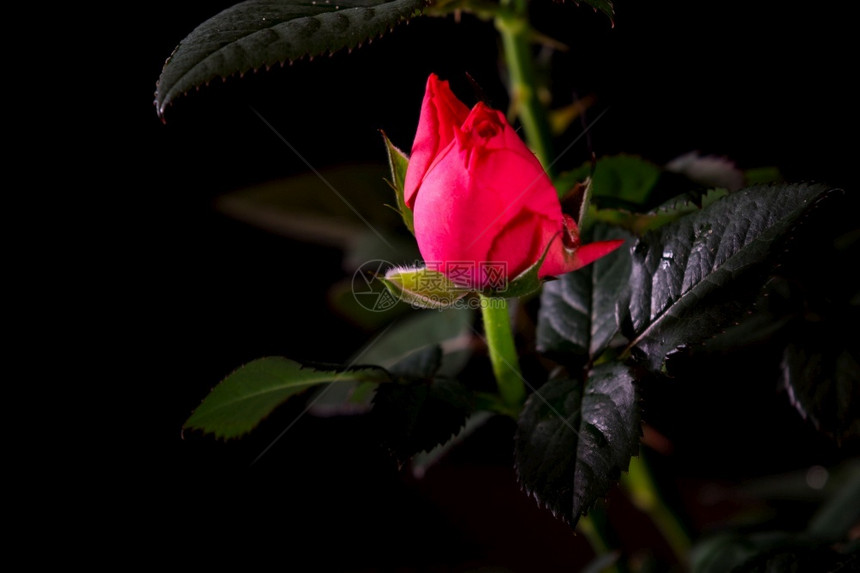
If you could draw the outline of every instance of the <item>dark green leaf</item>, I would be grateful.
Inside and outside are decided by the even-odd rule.
[[[361,364],[377,364],[387,368],[414,351],[425,346],[441,344],[471,331],[471,326],[476,315],[473,310],[455,308],[443,311],[412,311],[408,316],[404,317],[368,345],[367,349],[356,358]]]
[[[630,458],[639,451],[640,418],[633,376],[626,367],[618,363],[606,363],[594,368],[584,386],[579,381],[566,379],[550,380],[529,397],[520,416],[515,447],[515,462],[519,481],[527,493],[534,496],[538,502],[573,526],[598,498],[602,498],[628,466]]]
[[[856,571],[860,566],[860,554],[857,550],[858,544],[845,552],[836,550],[830,547],[811,545],[801,541],[792,546],[778,549],[760,554],[745,562],[739,567],[732,569],[733,573],[799,573],[807,571],[813,571],[817,573],[843,573],[847,571]]]
[[[176,47],[164,66],[157,85],[155,104],[159,115],[163,115],[165,108],[175,98],[216,79],[281,64],[309,56],[314,56],[354,47],[387,31],[396,24],[419,14],[426,0],[339,0],[335,1],[279,0],[249,0],[235,5],[217,14],[197,27]]]
[[[610,20],[614,25],[614,16],[615,14],[613,2],[610,0],[573,0],[577,4],[584,3],[599,11],[603,12]]]
[[[594,221],[604,223],[624,229],[637,236],[640,236],[648,231],[656,229],[680,217],[682,213],[667,213],[663,212],[641,213],[632,212],[625,209],[592,209],[589,214],[589,218]]]
[[[744,173],[745,180],[748,185],[759,184],[776,183],[782,181],[783,179],[781,172],[777,167],[768,166],[766,167],[759,167],[745,170]]]
[[[696,544],[691,553],[692,572],[697,573],[721,573],[725,571],[751,572],[810,571],[823,572],[854,571],[860,563],[860,544],[857,540],[845,543],[851,536],[851,531],[860,516],[860,469],[855,461],[835,470],[827,487],[830,491],[828,498],[811,519],[806,531],[802,533],[767,531],[748,533],[726,533],[705,539]],[[767,491],[771,492],[778,483],[769,483]]]
[[[845,467],[833,472],[833,477],[827,480],[835,482],[835,491],[826,502],[818,510],[809,522],[807,531],[810,535],[827,542],[839,541],[849,538],[851,530],[860,520],[860,461],[854,460]]]
[[[729,571],[736,573],[796,573],[810,571],[818,573],[834,573],[846,571],[853,571],[860,562],[860,556],[857,552],[857,547],[850,544],[845,548],[835,549],[805,535],[782,532],[763,532],[746,535],[734,534],[726,534],[700,542],[692,551],[692,573],[723,573]]]
[[[631,263],[630,249],[623,246],[608,255],[577,271],[563,275],[558,280],[548,282],[542,291],[537,326],[537,349],[560,362],[570,356],[583,356],[594,359],[607,347],[618,332],[616,309],[620,296],[627,287]],[[631,238],[629,234],[616,228],[601,225],[594,228],[593,240],[624,239]]]
[[[725,190],[708,190],[706,191],[691,191],[675,197],[669,201],[645,213],[635,212],[625,209],[591,209],[589,216],[592,220],[598,221],[623,228],[638,236],[657,229],[684,216],[695,212],[722,198],[729,193]]]
[[[720,361],[746,348],[766,346],[765,356],[781,356],[781,381],[791,402],[800,414],[822,432],[838,440],[860,435],[860,420],[856,414],[860,400],[860,337],[844,335],[854,331],[860,319],[860,307],[857,303],[860,282],[852,265],[845,262],[860,260],[860,233],[857,229],[856,214],[860,204],[860,197],[848,194],[835,201],[824,202],[795,226],[777,267],[757,299],[752,314],[697,347],[689,348],[684,357],[690,365],[704,361]],[[674,359],[671,364],[674,371],[680,363]]]
[[[830,202],[803,222],[793,234],[789,247],[791,256],[781,262],[777,275],[768,285],[766,304],[757,306],[776,323],[788,322],[779,333],[780,339],[786,341],[782,352],[782,379],[790,400],[800,414],[822,432],[839,440],[860,434],[860,337],[851,335],[860,320],[860,281],[853,262],[860,260],[860,232],[856,220],[860,199],[856,194],[846,194],[845,200]]]
[[[790,248],[791,257],[781,263],[776,278],[769,282],[769,295],[764,310],[777,322],[788,320],[788,325],[778,334],[785,343],[782,354],[783,382],[792,403],[801,415],[822,432],[839,440],[860,434],[860,337],[853,335],[860,320],[860,282],[854,262],[860,260],[860,228],[855,220],[860,204],[860,198],[855,194],[847,194],[844,201],[830,202],[800,225],[792,237]]]
[[[431,451],[420,452],[416,453],[411,462],[412,474],[418,478],[422,478],[428,470],[460,443],[486,424],[495,414],[487,411],[476,411],[469,415],[464,423],[463,429],[456,434],[454,438],[447,441],[435,447]]]
[[[592,192],[595,197],[607,197],[622,200],[629,203],[640,205],[645,203],[661,175],[661,168],[639,157],[629,155],[605,156],[598,160],[591,176],[593,188]],[[567,193],[577,182],[581,182],[588,178],[591,173],[592,163],[586,163],[578,168],[563,174],[556,179],[555,184],[560,196],[564,197]]]
[[[395,229],[398,225],[397,218],[383,204],[389,198],[383,180],[386,171],[377,165],[345,165],[322,170],[320,174],[308,173],[244,188],[218,197],[215,204],[220,211],[236,219],[277,234],[345,249],[351,248],[368,230],[368,225],[357,216],[356,211],[375,229]],[[389,250],[379,258],[392,259],[394,254]],[[397,246],[390,236],[388,241]]]
[[[696,212],[727,195],[727,190],[709,190],[702,192],[691,192],[685,193],[645,213],[634,212],[624,209],[592,209],[591,217],[596,221],[601,221],[614,226],[618,226],[627,230],[637,236],[641,236],[646,232],[655,230],[686,215]]]
[[[676,196],[656,207],[652,212],[656,214],[668,215],[677,218],[704,208],[720,200],[729,194],[725,189],[698,189],[686,192]]]
[[[811,421],[815,427],[838,438],[853,435],[860,435],[860,416],[856,413],[860,402],[860,364],[849,350],[831,346],[824,346],[820,342],[828,342],[828,338],[817,340],[805,340],[806,344],[789,343],[784,350],[782,365],[783,381],[792,404],[803,417]]]
[[[721,199],[698,211],[645,235],[633,248],[633,262],[628,299],[622,314],[626,335],[644,356],[649,367],[655,370],[662,368],[667,354],[683,345],[697,343],[712,336],[747,309],[763,284],[772,263],[780,253],[778,246],[801,217],[817,202],[839,193],[821,185],[798,184],[792,185],[751,187]]]
[[[431,381],[441,365],[442,355],[441,347],[437,345],[433,345],[417,349],[403,357],[390,367],[388,370],[394,377],[406,380],[414,380]]]
[[[367,331],[375,331],[384,327],[398,317],[409,313],[413,310],[405,304],[395,304],[381,312],[373,309],[373,305],[366,304],[364,297],[356,298],[353,277],[349,277],[333,284],[329,289],[327,299],[332,309],[347,321],[360,327]],[[382,295],[380,294],[380,299],[382,303]]]
[[[363,368],[343,370],[316,370],[282,357],[268,357],[252,361],[232,373],[216,386],[187,420],[184,427],[214,434],[219,438],[237,438],[250,431],[276,408],[290,398],[312,387],[328,383],[359,380],[380,382],[388,379],[388,374],[380,368]]]
[[[402,462],[419,452],[428,451],[446,442],[462,429],[472,408],[472,393],[457,380],[433,376],[440,364],[441,354],[439,347],[430,347],[414,352],[391,369],[398,373],[395,382],[379,385],[373,400],[373,418],[379,430],[382,443]]]
[[[371,364],[390,369],[419,349],[441,345],[448,347],[443,355],[441,369],[455,376],[462,367],[462,363],[470,353],[469,349],[461,350],[450,343],[469,332],[475,317],[474,310],[454,308],[443,311],[416,311],[407,309],[409,314],[399,318],[389,326],[385,328],[354,356],[349,361],[353,364]],[[344,382],[328,388],[324,394],[315,399],[311,411],[318,415],[327,415],[368,411],[377,385],[359,382]]]
[[[796,536],[792,534],[779,532],[769,532],[746,536],[738,534],[726,534],[711,538],[699,543],[692,551],[692,572],[697,573],[723,573],[729,571],[736,571],[746,563],[752,560],[756,555],[766,552],[770,552],[783,548],[791,547],[795,542]]]
[[[345,249],[343,263],[344,269],[353,272],[361,268],[371,261],[382,261],[396,265],[412,264],[415,260],[420,260],[420,253],[413,237],[394,232],[390,232],[380,224],[376,224],[372,230],[365,224],[363,232],[357,235],[352,243]],[[395,220],[394,224],[399,226],[399,221]],[[386,208],[389,215],[391,210]]]

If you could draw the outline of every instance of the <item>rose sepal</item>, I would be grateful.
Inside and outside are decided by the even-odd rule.
[[[406,174],[409,162],[409,157],[392,143],[384,132],[381,132],[385,143],[391,172],[391,179],[386,181],[395,193],[396,201],[396,206],[395,210],[399,213],[407,229],[414,235],[414,228],[413,213],[412,209],[408,208],[405,202],[405,192],[404,190]]]
[[[392,294],[404,302],[418,308],[431,309],[444,309],[452,306],[472,291],[465,287],[456,284],[441,272],[423,267],[412,268],[394,267],[386,272],[385,277],[378,277]]]

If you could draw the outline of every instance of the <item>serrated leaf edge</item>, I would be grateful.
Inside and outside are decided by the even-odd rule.
[[[219,79],[224,83],[233,78],[241,78],[250,73],[256,74],[263,70],[268,71],[277,66],[283,67],[305,60],[310,61],[319,56],[331,57],[346,50],[348,54],[366,44],[371,44],[374,39],[381,39],[387,33],[393,32],[395,27],[408,22],[413,18],[420,16],[427,7],[431,4],[433,0],[423,0],[423,6],[413,11],[411,15],[403,16],[389,24],[388,29],[359,39],[354,44],[307,54],[296,58],[277,59],[258,66],[249,66],[226,75],[218,74],[202,83],[190,87],[173,94],[168,93],[162,95],[160,91],[161,81],[165,70],[184,42],[194,30],[188,34],[174,48],[166,59],[156,83],[153,102],[157,115],[162,122],[166,124],[165,111],[172,106],[176,98],[186,96],[193,90],[199,92],[202,87],[208,87],[214,80]],[[206,57],[210,57],[231,44],[227,44]],[[363,7],[345,8],[342,12],[359,9]],[[270,28],[280,23],[274,22]],[[206,19],[201,25],[210,20]],[[260,32],[258,28],[254,33]]]

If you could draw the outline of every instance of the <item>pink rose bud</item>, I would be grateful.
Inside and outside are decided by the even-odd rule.
[[[507,122],[504,115],[480,102],[470,110],[451,92],[448,83],[431,74],[428,80],[417,131],[405,180],[404,194],[406,205],[413,210],[415,235],[424,263],[444,273],[453,281],[478,290],[496,284],[498,269],[504,269],[505,279],[512,279],[539,261],[550,243],[550,248],[538,274],[541,278],[555,276],[579,269],[616,249],[624,241],[616,240],[581,245],[577,226],[573,218],[563,214],[555,188],[538,160]]]

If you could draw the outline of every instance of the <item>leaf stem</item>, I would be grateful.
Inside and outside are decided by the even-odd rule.
[[[545,109],[539,99],[537,89],[537,76],[531,51],[530,40],[531,28],[529,24],[526,0],[502,0],[503,9],[496,15],[495,25],[501,37],[505,59],[509,72],[509,88],[512,100],[515,105],[529,145],[547,172],[550,172],[551,154],[551,145],[550,128]]]
[[[492,366],[500,396],[505,404],[517,408],[521,406],[525,398],[525,389],[514,342],[507,302],[505,298],[489,297],[480,294],[481,309],[487,345]]]
[[[628,493],[635,506],[648,515],[660,531],[675,555],[679,563],[684,564],[688,563],[691,541],[687,532],[677,517],[660,498],[654,479],[642,454],[640,456],[631,458],[628,473],[622,476],[621,484]]]
[[[610,549],[609,545],[600,533],[597,527],[590,516],[585,515],[581,517],[577,523],[577,529],[585,536],[589,543],[596,553],[600,554],[608,552]]]
[[[605,530],[606,522],[606,517],[605,512],[600,506],[596,505],[590,510],[588,515],[582,515],[577,523],[577,530],[584,535],[595,554],[599,556],[607,555],[613,553],[614,549]],[[618,555],[616,551],[616,561],[612,565],[605,569],[600,569],[608,573],[621,573],[624,569],[617,561]]]

